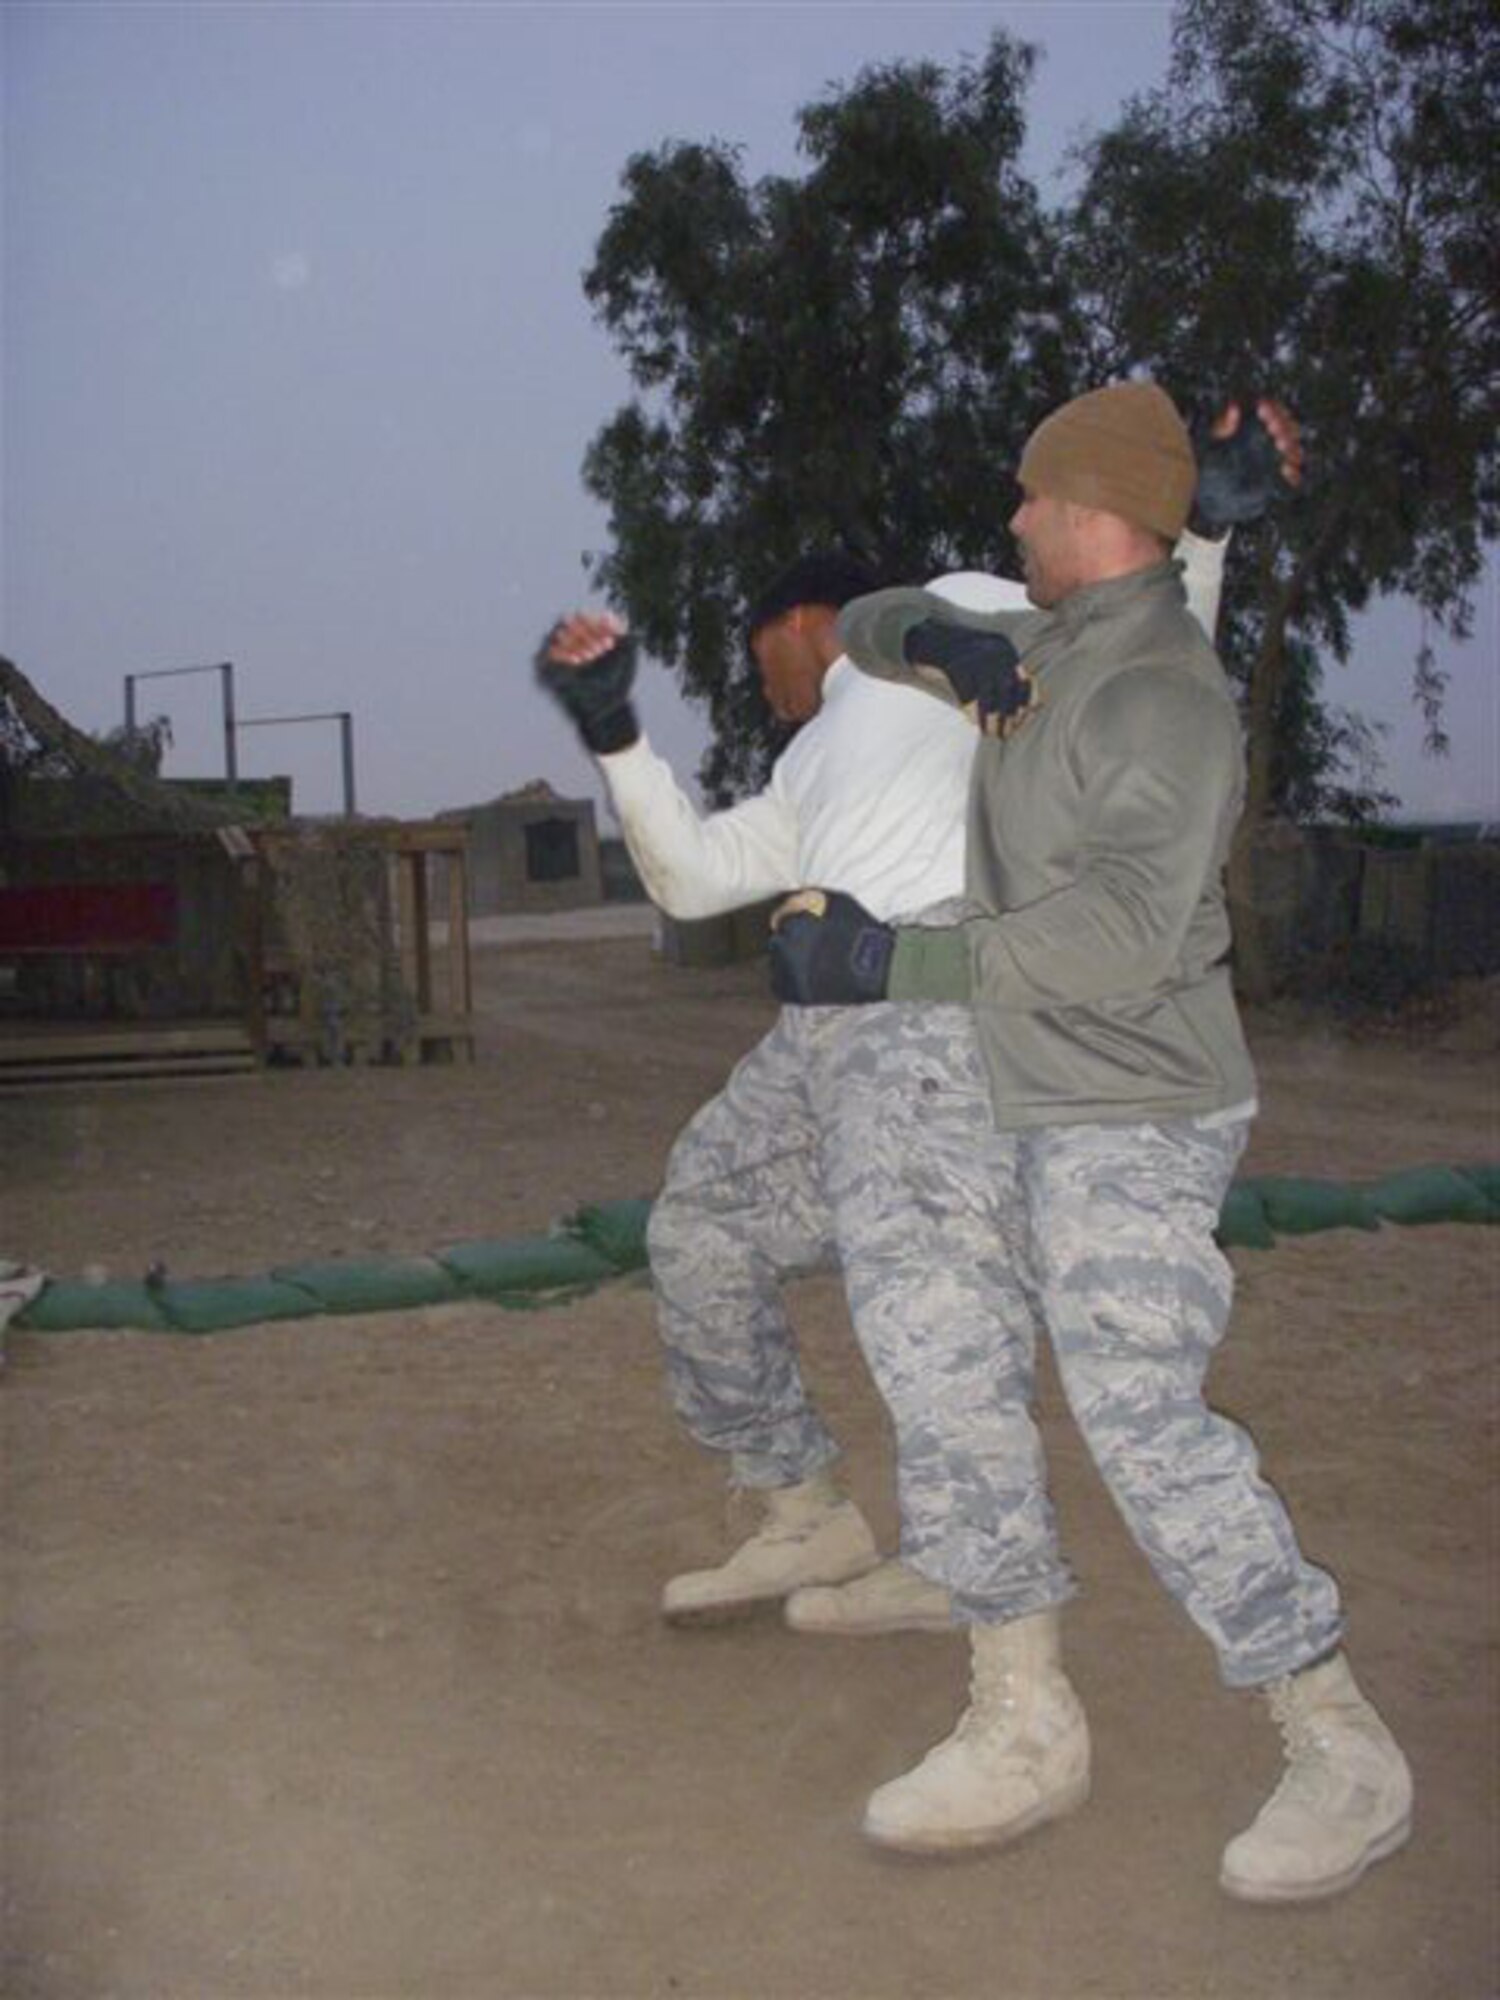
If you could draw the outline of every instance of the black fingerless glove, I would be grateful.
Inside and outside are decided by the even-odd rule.
[[[1213,439],[1206,423],[1194,427],[1194,444],[1200,472],[1188,528],[1197,535],[1216,540],[1234,527],[1259,520],[1278,499],[1288,496],[1278,447],[1254,410],[1241,404],[1241,419],[1232,437]]]
[[[630,696],[636,668],[636,644],[629,634],[622,635],[606,653],[582,666],[574,666],[552,661],[547,654],[554,634],[550,631],[534,658],[537,678],[569,715],[587,748],[595,755],[607,755],[629,748],[640,736],[640,727]]]
[[[903,641],[903,655],[909,664],[937,667],[948,679],[961,707],[975,706],[982,733],[1005,736],[1012,719],[1027,708],[1033,697],[1032,681],[1021,666],[1016,648],[1002,633],[981,631],[933,617],[911,627]]]
[[[772,990],[783,1003],[798,1005],[858,1005],[885,999],[897,934],[846,893],[829,891],[822,915],[799,911],[780,918],[772,932],[769,947]]]

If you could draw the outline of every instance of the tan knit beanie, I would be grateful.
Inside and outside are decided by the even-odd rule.
[[[1197,482],[1197,467],[1188,431],[1169,396],[1152,382],[1129,382],[1091,391],[1062,406],[1039,425],[1024,447],[1018,479],[1030,491],[1117,514],[1174,542],[1187,522]]]

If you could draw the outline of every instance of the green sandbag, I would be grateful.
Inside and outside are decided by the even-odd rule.
[[[173,1330],[190,1333],[210,1333],[263,1322],[314,1316],[324,1309],[313,1294],[267,1276],[239,1278],[229,1277],[205,1280],[167,1281],[151,1290],[159,1302],[165,1323]]]
[[[1500,1164],[1491,1163],[1487,1164],[1467,1164],[1456,1167],[1454,1171],[1458,1173],[1485,1198],[1490,1210],[1490,1220],[1500,1223]]]
[[[1258,1189],[1250,1183],[1235,1183],[1230,1189],[1222,1206],[1215,1238],[1222,1247],[1273,1248],[1276,1243],[1274,1233],[1267,1219],[1264,1204]]]
[[[542,1312],[556,1309],[589,1297],[598,1289],[601,1280],[596,1278],[584,1283],[550,1290],[527,1292],[495,1292],[482,1295],[486,1304],[499,1306],[509,1311]],[[606,1275],[610,1280],[620,1275],[611,1270]]]
[[[1264,1176],[1240,1184],[1254,1188],[1260,1196],[1270,1228],[1278,1234],[1307,1234],[1340,1227],[1377,1231],[1380,1219],[1364,1190],[1344,1184],[1291,1176]]]
[[[85,1329],[113,1329],[170,1330],[159,1306],[157,1293],[139,1281],[95,1284],[74,1280],[51,1280],[10,1322],[15,1328],[37,1332],[58,1332]]]
[[[635,1198],[582,1206],[563,1226],[569,1236],[580,1240],[606,1258],[615,1269],[622,1271],[638,1269],[647,1264],[646,1231],[652,1204],[649,1198]]]
[[[457,1244],[438,1253],[438,1261],[458,1281],[465,1293],[496,1299],[595,1284],[616,1275],[613,1265],[589,1245],[566,1236],[542,1236],[505,1241],[476,1241]]]
[[[1404,1225],[1445,1222],[1487,1223],[1500,1218],[1500,1208],[1488,1199],[1483,1189],[1460,1170],[1439,1166],[1402,1170],[1368,1186],[1365,1191],[1381,1218]]]
[[[276,1267],[269,1276],[279,1283],[295,1286],[311,1294],[326,1313],[355,1314],[384,1310],[399,1310],[449,1302],[463,1296],[457,1278],[433,1258],[417,1256],[359,1262],[335,1261]]]

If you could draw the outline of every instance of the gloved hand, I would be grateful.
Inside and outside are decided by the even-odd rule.
[[[1189,526],[1194,534],[1217,540],[1231,528],[1260,519],[1294,482],[1289,477],[1283,451],[1255,409],[1242,403],[1238,426],[1230,435],[1215,437],[1209,425],[1195,425],[1193,440],[1200,470]]]
[[[1012,642],[1001,633],[980,631],[933,617],[913,626],[904,637],[903,652],[908,664],[936,667],[946,676],[963,710],[973,708],[980,732],[997,738],[1009,735],[1034,698],[1033,683]]]
[[[885,999],[896,940],[896,930],[878,920],[854,898],[841,892],[809,889],[788,898],[773,915],[770,944],[771,982],[774,994],[785,1003],[801,1005],[857,1005]]]
[[[536,676],[570,716],[587,748],[596,755],[608,755],[628,748],[640,737],[640,725],[629,697],[636,669],[635,643],[615,617],[577,615],[558,621],[546,636],[535,657]]]

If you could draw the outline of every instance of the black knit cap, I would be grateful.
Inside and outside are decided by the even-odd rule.
[[[787,566],[752,603],[747,614],[745,628],[747,643],[767,624],[802,605],[822,605],[837,611],[850,601],[879,589],[881,579],[869,565],[844,552],[828,551],[804,555]]]

